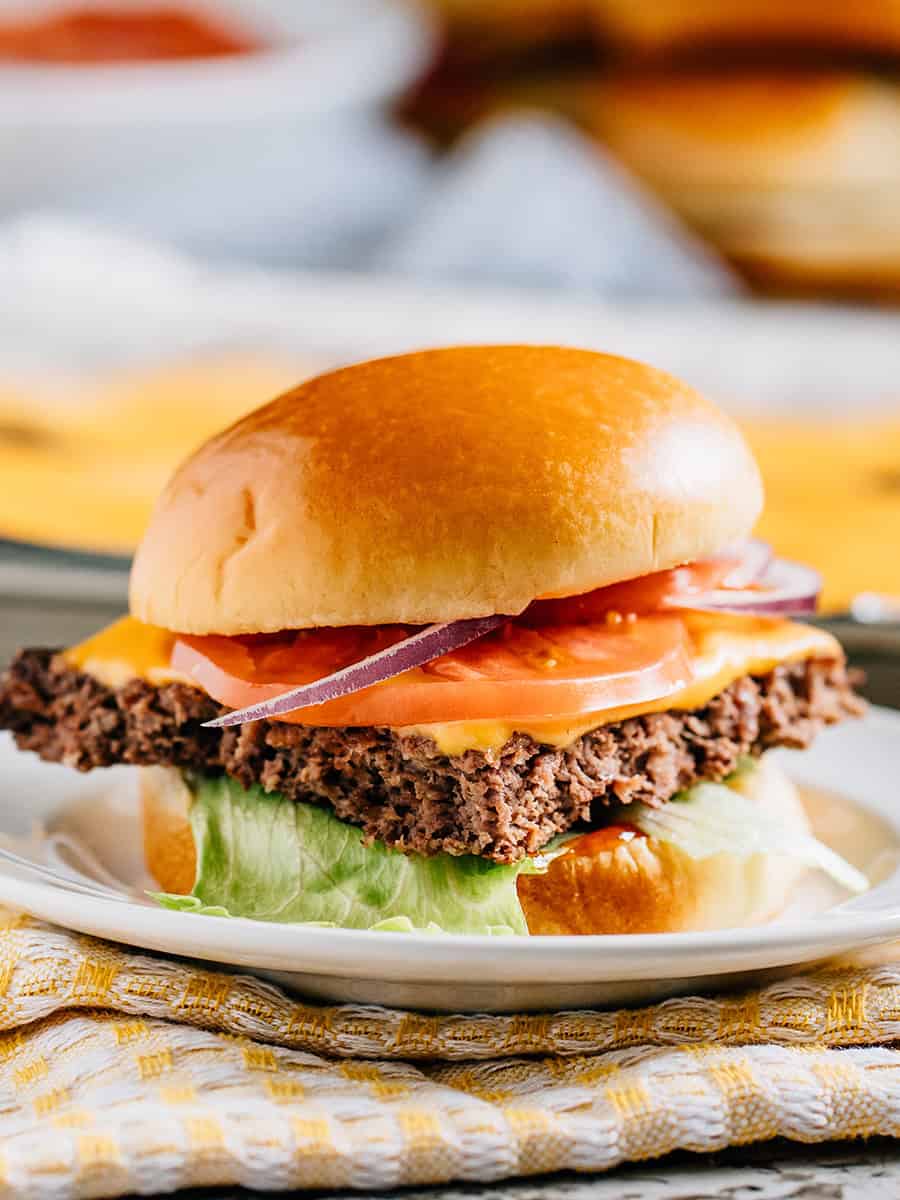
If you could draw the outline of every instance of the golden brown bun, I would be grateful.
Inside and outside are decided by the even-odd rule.
[[[673,932],[745,926],[773,916],[784,907],[790,891],[805,870],[796,860],[770,855],[741,859],[725,854],[697,861],[671,845],[637,836],[630,842],[618,841],[610,851],[581,855],[572,852],[555,860],[545,875],[522,875],[518,882],[519,896],[531,934],[599,934]],[[145,859],[149,869],[163,891],[186,895],[192,890],[196,872],[196,855],[188,814],[191,796],[176,770],[155,767],[141,770]],[[810,829],[796,789],[779,768],[765,760],[742,786],[764,811],[778,814],[788,828],[805,832]]]
[[[712,554],[749,533],[762,505],[757,467],[734,423],[713,405],[672,377],[630,360],[559,347],[497,346],[437,350],[371,361],[314,379],[260,409],[202,447],[172,477],[157,505],[131,574],[131,611],[138,619],[176,631],[230,635],[307,627],[400,622],[418,624],[498,613],[518,614],[538,595],[573,594]]]
[[[729,256],[748,280],[762,288],[783,296],[820,297],[824,294],[895,302],[900,290],[900,216],[900,212],[882,224],[884,214],[877,214],[868,229],[808,231],[806,236],[793,236],[792,228],[785,228],[779,237],[764,235],[746,239],[729,251]],[[860,204],[856,214],[865,212],[865,206]]]
[[[900,165],[893,154],[885,158],[884,151],[899,145],[900,93],[893,85],[850,73],[733,70],[666,73],[635,72],[612,75],[596,89],[596,128],[636,168],[649,177],[678,188],[724,186],[742,189],[757,186],[802,186],[833,187],[839,183],[875,185],[900,177]]]
[[[900,50],[900,4],[895,0],[869,0],[855,4],[845,0],[589,0],[601,31],[609,38],[637,51],[652,52],[725,44],[755,47],[771,44],[799,43],[804,47],[892,51]]]
[[[599,137],[693,226],[753,277],[776,283],[888,288],[900,281],[900,211],[895,201],[900,189],[900,91],[892,85],[846,73],[706,73],[665,75],[630,74],[611,78],[596,91],[592,125]]]
[[[169,768],[152,767],[141,769],[139,773],[145,860],[150,873],[163,891],[178,895],[187,895],[192,891],[195,882],[197,865],[194,837],[188,818],[191,801],[191,794],[178,771]]]
[[[637,835],[629,841],[618,839],[599,852],[579,853],[577,848],[552,862],[545,875],[520,875],[517,888],[531,934],[551,935],[677,932],[748,926],[772,916],[783,908],[791,889],[806,869],[794,859],[770,855],[745,858],[722,854],[698,861],[673,845]],[[777,767],[767,762],[749,777],[752,797],[763,811],[775,813],[791,828],[806,832],[809,827],[796,789]]]

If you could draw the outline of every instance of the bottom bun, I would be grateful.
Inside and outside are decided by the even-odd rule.
[[[783,855],[759,854],[744,858],[724,853],[697,860],[676,846],[626,828],[623,838],[620,827],[601,830],[576,841],[569,852],[554,860],[545,874],[519,877],[518,890],[530,933],[548,935],[650,933],[710,930],[751,925],[771,918],[783,908],[794,885],[805,872],[804,864]],[[766,813],[777,815],[787,834],[809,832],[809,825],[797,789],[775,764],[763,760],[753,772],[748,772],[737,786]]]
[[[696,860],[677,847],[645,835],[613,826],[580,837],[568,852],[555,859],[545,874],[519,876],[518,893],[531,934],[610,934],[693,931],[743,926],[764,921],[781,911],[805,867],[796,860],[780,855],[738,856],[722,854]],[[154,767],[140,770],[145,858],[150,871],[164,892],[188,895],[193,889],[197,867],[195,844],[188,817],[192,795],[178,772],[173,769]],[[777,815],[788,833],[810,831],[797,789],[776,765],[765,760],[743,777],[739,786],[765,812]]]
[[[140,790],[145,861],[150,872],[164,892],[179,895],[188,895],[193,890],[197,871],[197,859],[194,839],[189,817],[192,796],[180,773],[173,768],[149,767],[140,769]]]

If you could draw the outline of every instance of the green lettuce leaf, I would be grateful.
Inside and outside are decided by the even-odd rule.
[[[676,846],[694,859],[703,859],[724,853],[744,859],[756,855],[781,855],[797,859],[807,867],[822,870],[841,886],[854,893],[864,892],[870,886],[867,877],[807,830],[786,823],[781,813],[765,811],[754,794],[755,789],[773,785],[758,765],[743,763],[737,772],[721,783],[701,782],[674,797],[659,809],[636,803],[623,811],[628,819],[649,836]]]
[[[252,787],[246,790],[229,778],[191,778],[194,799],[190,815],[198,856],[197,880],[190,896],[159,894],[155,898],[167,908],[219,916],[239,916],[260,920],[368,929],[526,935],[528,930],[515,888],[519,873],[544,870],[540,859],[504,867],[477,857],[403,855],[378,843],[363,845],[361,831],[337,819],[331,812]]]

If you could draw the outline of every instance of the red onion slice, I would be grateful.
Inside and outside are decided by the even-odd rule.
[[[431,625],[378,652],[311,683],[294,688],[277,697],[226,714],[205,724],[209,728],[221,728],[279,717],[306,707],[317,705],[348,695],[421,666],[481,638],[512,619],[504,614]],[[702,593],[686,594],[681,601],[671,601],[667,607],[768,614],[808,613],[815,611],[822,580],[817,572],[801,564],[779,559],[772,560],[769,548],[762,542],[750,542],[744,549],[729,579],[742,578],[756,586],[726,587]]]
[[[775,559],[769,565],[764,574],[755,581],[755,586],[742,589],[722,588],[703,593],[686,596],[681,604],[672,606],[718,611],[731,611],[741,613],[778,614],[797,614],[814,612],[822,585],[821,576],[809,566],[782,559]]]
[[[769,568],[774,557],[771,545],[758,539],[752,539],[734,548],[734,566],[723,581],[724,587],[730,589],[741,589],[746,588],[757,582]],[[732,557],[729,553],[726,557]]]
[[[363,689],[425,664],[482,637],[511,619],[503,614],[484,617],[431,625],[378,652],[311,683],[294,688],[275,698],[228,713],[205,724],[206,728],[220,728],[279,717],[302,708],[327,702]]]

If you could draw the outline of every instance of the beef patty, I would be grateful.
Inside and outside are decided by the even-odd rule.
[[[225,772],[245,786],[257,783],[297,801],[327,804],[342,818],[392,847],[423,853],[472,853],[506,864],[538,851],[555,835],[599,815],[598,806],[617,801],[659,805],[698,780],[719,780],[733,771],[741,755],[758,755],[773,746],[804,747],[821,727],[860,713],[865,706],[853,691],[843,663],[819,659],[779,666],[766,675],[741,677],[700,709],[649,714],[601,726],[561,750],[516,733],[499,750],[445,756],[429,737],[382,728],[324,728],[265,721],[223,730],[204,729],[202,724],[227,710],[198,690],[178,683],[157,687],[136,679],[115,691],[67,666],[52,650],[21,651],[0,682],[0,728],[11,730],[20,748],[83,771],[115,764],[166,765],[206,772]]]

